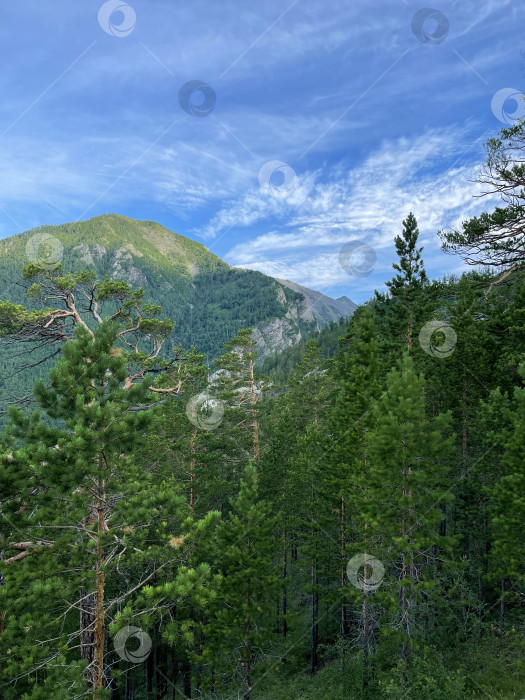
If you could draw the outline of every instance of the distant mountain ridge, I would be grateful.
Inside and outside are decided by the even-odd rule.
[[[100,277],[123,278],[133,287],[144,287],[146,299],[162,304],[164,315],[177,322],[173,338],[187,347],[193,345],[211,361],[221,352],[224,342],[235,335],[240,328],[253,327],[261,357],[275,354],[317,331],[332,320],[351,315],[356,305],[344,296],[336,300],[292,282],[275,279],[256,271],[239,269],[231,266],[212,253],[203,245],[151,221],[138,221],[116,214],[97,216],[87,221],[51,226],[44,226],[0,240],[0,299],[27,304],[22,288],[15,283],[21,279],[20,267],[28,261],[26,247],[29,240],[38,234],[57,238],[63,248],[62,264],[64,271],[77,271],[85,268],[94,269]],[[0,376],[5,372],[5,348],[0,354]]]
[[[350,317],[358,306],[346,296],[342,296],[336,299],[331,298],[320,292],[310,289],[291,281],[279,278],[275,278],[278,282],[291,289],[304,295],[316,315],[325,321],[324,325],[331,321],[336,321],[342,317]]]

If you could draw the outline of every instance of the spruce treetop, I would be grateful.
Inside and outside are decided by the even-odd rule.
[[[417,248],[417,244],[419,236],[419,230],[416,218],[413,213],[409,213],[408,217],[403,222],[403,230],[401,235],[396,236],[395,241],[396,252],[399,258],[399,263],[394,263],[393,268],[399,273],[390,281],[386,283],[392,294],[394,295],[402,288],[421,286],[428,281],[421,254],[424,247]]]

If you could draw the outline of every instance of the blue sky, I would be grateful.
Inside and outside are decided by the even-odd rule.
[[[525,92],[525,6],[521,0],[445,0],[426,8],[419,0],[353,0],[266,0],[261,3],[202,0],[115,0],[111,3],[22,0],[2,5],[0,26],[2,59],[0,117],[0,238],[43,224],[58,224],[113,212],[139,219],[154,220],[205,245],[229,263],[287,278],[335,296],[345,294],[360,303],[389,280],[394,257],[393,238],[410,210],[418,217],[428,273],[435,278],[462,270],[461,260],[441,253],[437,232],[493,205],[477,197],[476,171],[483,159],[483,143],[515,115],[518,103],[502,91]],[[374,249],[378,262],[367,277],[351,275],[339,264],[340,247],[356,238]],[[205,94],[193,80],[205,84]]]

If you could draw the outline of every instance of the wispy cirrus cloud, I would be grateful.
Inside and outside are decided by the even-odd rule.
[[[512,0],[445,0],[440,6],[448,21],[447,34],[438,45],[425,44],[413,33],[410,22],[421,6],[415,0],[341,3],[336,0],[270,0],[260,6],[194,0],[190,3],[169,3],[159,0],[127,0],[137,14],[132,33],[123,38],[108,35],[97,22],[101,2],[73,4],[64,0],[45,5],[28,0],[5,6],[0,31],[6,66],[0,77],[4,97],[0,106],[0,133],[14,123],[0,143],[0,235],[8,235],[38,224],[62,222],[113,211],[135,218],[155,219],[177,232],[206,241],[222,258],[315,283],[344,285],[332,245],[344,234],[366,236],[386,255],[403,216],[412,208],[420,220],[430,265],[440,274],[444,266],[434,231],[476,210],[479,200],[471,200],[474,166],[482,159],[479,138],[495,133],[501,125],[491,111],[491,98],[500,88],[522,85],[521,33],[525,8]],[[274,198],[260,191],[258,176],[264,163],[277,160],[289,164],[297,174],[296,186],[289,198]],[[213,113],[201,120],[181,110],[177,94],[185,81],[205,80],[217,94]],[[369,288],[388,278],[390,261],[380,255],[374,275],[361,283]]]
[[[466,218],[480,212],[491,203],[472,196],[481,190],[474,182],[477,168],[470,163],[463,163],[455,157],[457,143],[467,135],[467,129],[458,127],[453,129],[438,129],[411,140],[404,138],[385,143],[360,164],[332,180],[317,182],[315,173],[310,176],[308,198],[299,203],[268,200],[260,193],[254,192],[229,210],[229,219],[241,226],[272,217],[279,221],[279,226],[236,244],[225,257],[230,263],[294,280],[304,285],[327,290],[356,286],[362,288],[364,280],[351,279],[339,263],[340,247],[350,240],[362,240],[375,249],[378,261],[373,274],[366,283],[381,287],[393,260],[393,238],[400,232],[402,221],[411,210],[418,218],[427,266],[431,272],[438,275],[459,269],[457,262],[453,263],[441,253],[436,233],[439,229],[457,226]],[[227,224],[220,214],[216,221],[218,227]],[[440,174],[435,173],[436,161],[444,168]]]

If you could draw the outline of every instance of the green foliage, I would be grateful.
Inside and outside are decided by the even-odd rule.
[[[0,241],[0,301],[0,328],[0,338],[20,330],[21,324],[45,318],[43,311],[34,318],[32,309],[43,301],[43,284],[52,283],[64,291],[75,292],[77,303],[93,309],[89,293],[85,296],[86,288],[96,282],[96,302],[111,315],[121,303],[124,315],[132,322],[139,304],[149,319],[140,326],[143,333],[155,332],[167,338],[176,325],[175,343],[185,347],[196,346],[210,364],[221,352],[223,345],[241,329],[284,318],[293,306],[304,302],[303,296],[259,272],[232,268],[207,250],[203,245],[172,232],[153,222],[141,222],[115,215],[106,215],[85,222],[40,228]],[[45,378],[51,365],[47,348],[33,349],[31,365],[15,376],[18,368],[24,365],[23,359],[15,357],[8,347],[0,346],[0,389],[10,398],[28,394],[36,378]],[[27,262],[25,249],[28,238],[37,234],[56,237],[64,247],[62,264],[50,270]],[[299,333],[306,337],[313,333],[317,324],[300,321],[293,322],[294,337]],[[154,324],[152,318],[158,316],[159,300],[167,320]],[[32,283],[29,298],[24,291],[24,282]],[[161,353],[164,357],[169,353],[167,344]]]
[[[211,668],[217,671],[223,667],[239,673],[246,688],[250,688],[252,670],[257,658],[268,645],[272,637],[271,616],[275,596],[279,588],[279,576],[272,564],[272,556],[275,545],[274,538],[276,523],[271,514],[271,505],[258,499],[257,473],[254,465],[249,465],[245,471],[245,477],[241,481],[239,494],[232,502],[232,508],[228,517],[218,528],[216,539],[216,556],[220,580],[214,605],[209,609],[205,632],[209,639],[209,650],[207,654]]]
[[[380,697],[398,700],[405,698],[417,698],[423,700],[462,700],[465,696],[465,679],[461,671],[447,669],[439,650],[430,648],[425,648],[422,655],[414,655],[406,669],[400,664],[398,669],[379,681]],[[404,688],[399,687],[398,677],[404,671],[410,680]]]
[[[376,293],[376,301],[383,313],[385,321],[388,325],[388,334],[394,339],[394,343],[390,342],[390,347],[396,354],[405,349],[411,351],[415,341],[415,330],[425,315],[429,295],[424,295],[423,291],[428,284],[428,280],[421,255],[423,248],[417,248],[419,230],[415,216],[411,212],[403,223],[403,232],[395,238],[395,244],[398,261],[392,265],[397,273],[391,281],[387,282],[389,295]]]
[[[84,224],[59,229],[72,243],[61,270],[26,269],[35,311],[16,298],[0,304],[0,325],[7,341],[48,331],[53,325],[50,292],[79,305],[88,322],[63,320],[54,367],[46,378],[33,383],[34,412],[11,407],[9,425],[0,437],[1,658],[1,697],[32,699],[75,696],[157,698],[176,696],[222,699],[241,696],[246,700],[340,697],[360,699],[520,698],[524,680],[524,553],[525,274],[518,270],[491,288],[492,275],[476,272],[436,282],[426,280],[415,218],[409,215],[396,242],[399,258],[388,293],[359,308],[350,321],[330,324],[320,335],[266,361],[259,373],[252,327],[265,313],[284,314],[294,292],[278,308],[272,280],[226,267],[202,248],[155,226],[103,216],[93,224],[97,274],[76,272],[70,252],[87,257],[78,237]],[[180,309],[179,321],[191,313],[204,344],[195,349],[166,345],[175,316],[163,319],[165,296]],[[430,353],[417,340],[425,322],[436,319],[453,330],[456,342],[446,356]],[[116,641],[132,625],[152,642],[143,661],[133,663],[119,656]],[[200,393],[224,401],[224,416],[207,431],[188,409]],[[108,250],[118,251],[124,267],[138,258],[149,279],[142,291],[129,278],[114,280]],[[93,689],[93,647],[101,653],[106,675],[101,690]],[[227,341],[213,373],[201,353],[219,342]],[[126,229],[131,248],[115,247]],[[91,641],[96,621],[103,645]],[[163,294],[172,279],[175,294]]]
[[[525,526],[525,388],[515,388],[515,409],[511,415],[511,430],[506,442],[502,459],[503,473],[491,492],[491,502],[493,533],[493,547],[491,553],[491,559],[496,570],[504,578],[510,579],[513,589],[517,583],[525,581],[525,548],[523,538]],[[525,362],[520,366],[520,375],[525,378]]]
[[[525,260],[525,234],[523,226],[525,207],[525,191],[523,187],[525,169],[521,155],[525,141],[525,120],[519,120],[515,125],[502,129],[499,135],[490,139],[486,145],[487,158],[478,178],[486,194],[497,192],[505,206],[498,206],[491,212],[487,212],[464,221],[461,228],[446,232],[439,232],[445,251],[460,253],[468,263],[494,266],[504,271],[513,266],[520,268]]]

